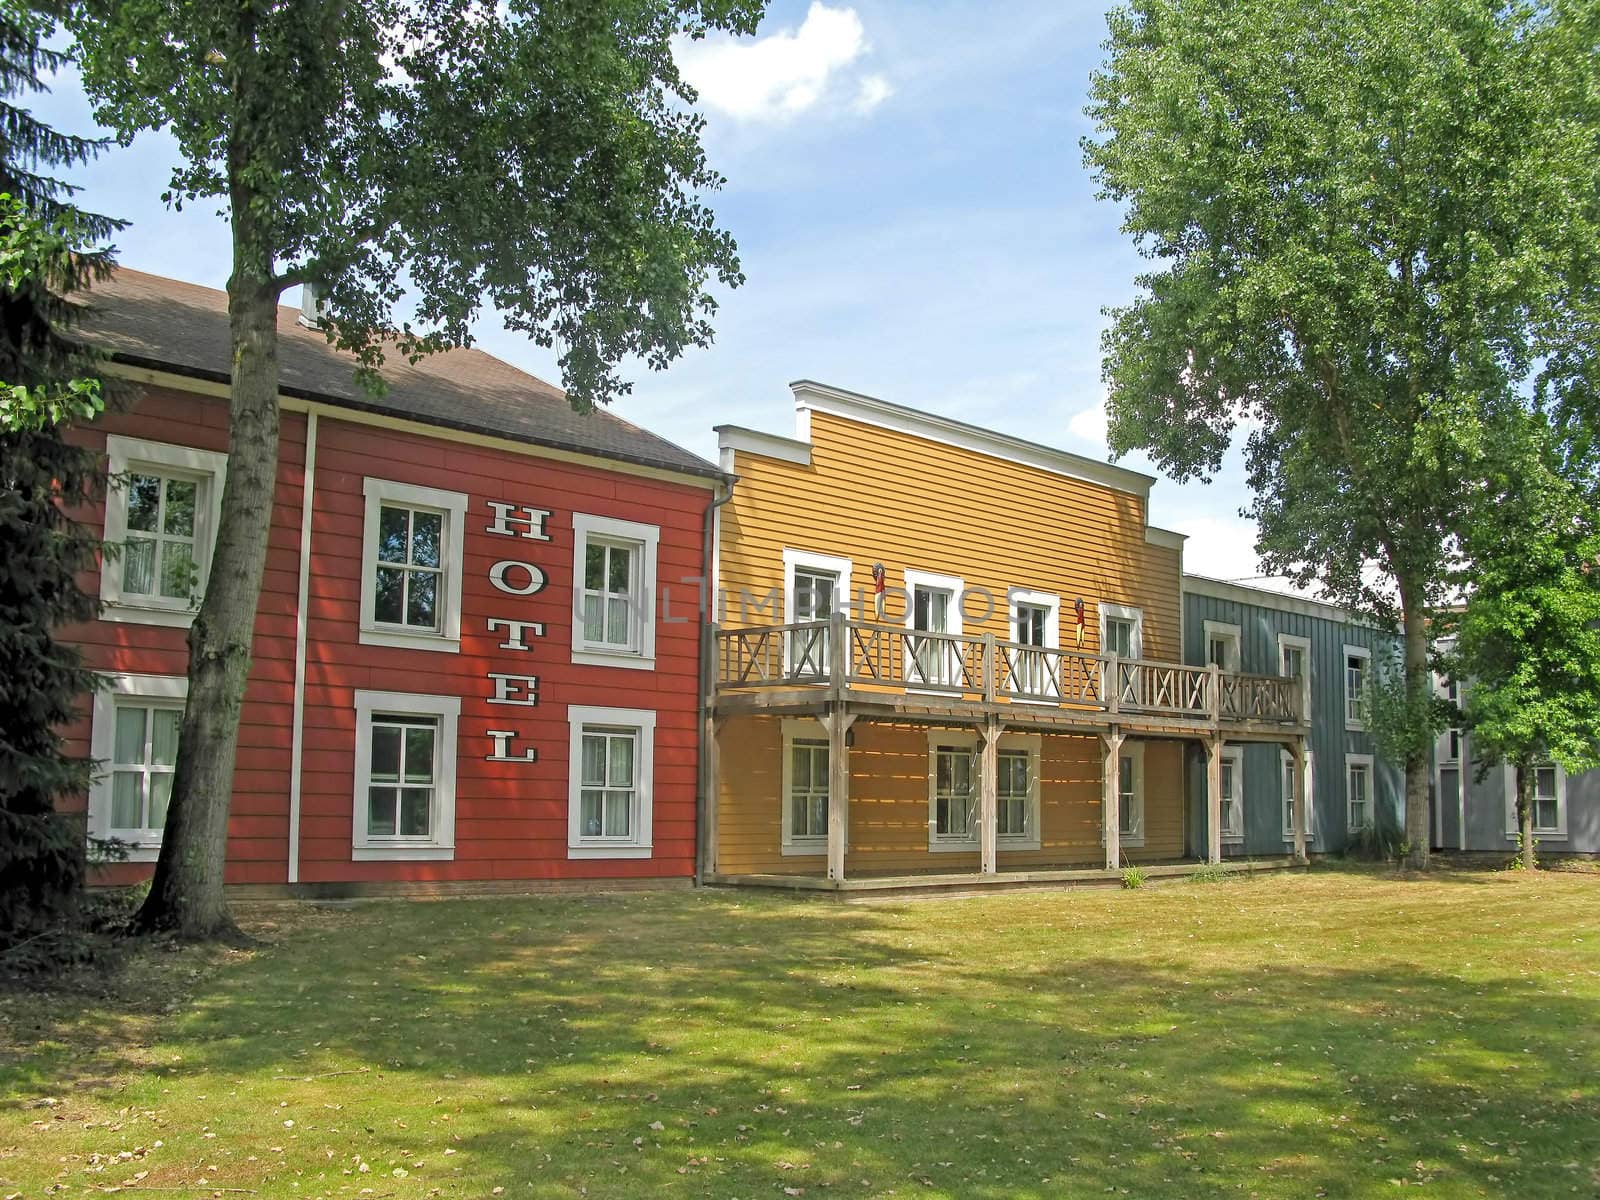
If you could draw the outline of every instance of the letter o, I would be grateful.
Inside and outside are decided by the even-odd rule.
[[[499,590],[510,595],[523,596],[532,595],[542,590],[546,583],[545,573],[534,565],[516,560],[500,560],[489,569],[489,580]],[[528,574],[526,586],[516,587],[507,581],[506,574],[511,568],[520,568]]]

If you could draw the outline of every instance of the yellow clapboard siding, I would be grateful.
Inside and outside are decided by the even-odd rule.
[[[1179,657],[1181,555],[1146,541],[1145,502],[1136,494],[840,415],[810,412],[811,464],[802,465],[739,451],[732,467],[740,479],[720,517],[718,574],[724,626],[775,624],[783,621],[785,548],[850,559],[853,592],[869,604],[871,565],[882,561],[890,588],[884,619],[903,624],[906,570],[960,577],[968,588],[989,591],[995,607],[985,615],[975,599],[962,615],[963,632],[1010,638],[1007,592],[1017,588],[1061,597],[1060,645],[1075,646],[1074,597],[1086,601],[1084,649],[1099,650],[1099,603],[1135,606],[1142,611],[1144,657],[1175,662]],[[852,788],[846,873],[978,869],[976,852],[929,852],[927,731],[857,722],[851,757]],[[740,718],[724,725],[718,786],[718,869],[725,872],[823,873],[824,855],[782,855],[782,733],[777,719]],[[1101,743],[1094,737],[1051,735],[1041,742],[1041,849],[999,852],[1002,865],[1101,865]],[[1147,743],[1145,845],[1126,852],[1129,861],[1178,857],[1184,850],[1182,748],[1177,743]]]
[[[930,819],[928,730],[857,722],[850,754],[851,776],[846,874],[978,870],[977,851],[931,851],[927,842]],[[784,855],[781,851],[782,791],[782,724],[777,718],[739,717],[726,721],[719,736],[718,841],[716,870],[726,873],[804,874],[821,876],[825,869],[825,855]],[[1044,735],[1040,755],[1040,850],[1001,850],[998,861],[1003,866],[1099,866],[1104,863],[1101,836],[1101,744],[1098,738],[1073,735]],[[1124,851],[1129,862],[1179,858],[1183,852],[1182,755],[1179,743],[1145,741],[1145,846]]]

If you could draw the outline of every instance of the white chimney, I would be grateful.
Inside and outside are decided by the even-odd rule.
[[[310,328],[318,328],[327,315],[327,305],[325,296],[321,295],[313,283],[307,282],[302,285],[301,310],[297,320],[300,325]]]

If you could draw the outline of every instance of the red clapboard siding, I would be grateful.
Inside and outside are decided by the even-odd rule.
[[[594,464],[569,463],[324,416],[319,421],[308,604],[299,878],[304,882],[531,880],[684,877],[694,868],[700,630],[698,578],[705,576],[701,527],[709,497],[704,487],[646,478]],[[306,419],[286,412],[249,681],[241,721],[226,875],[230,883],[282,883],[287,881],[290,773]],[[353,862],[356,689],[459,696],[455,858],[438,862]],[[467,493],[460,654],[359,644],[365,480],[370,477]],[[567,858],[568,706],[574,704],[656,710],[652,857],[616,860]],[[575,665],[571,662],[574,511],[659,526],[656,671]],[[129,410],[109,415],[79,436],[100,449],[108,432],[220,451],[227,448],[226,404],[214,398],[150,386]],[[109,671],[182,676],[187,668],[186,630],[102,619],[70,631],[94,668]],[[489,500],[549,510],[546,541],[491,535]],[[547,577],[544,590],[529,598],[503,594],[489,583],[489,567],[506,558],[535,564]],[[491,706],[489,671],[539,676],[537,707]],[[525,653],[499,649],[503,635],[486,629],[489,616],[544,622],[547,633]],[[488,762],[490,728],[516,730],[516,749],[537,748],[535,763]],[[102,873],[108,881],[130,881],[148,872],[149,864],[121,864]],[[87,753],[90,730],[86,715],[66,732],[72,746]],[[80,515],[95,528],[104,524],[99,506]]]

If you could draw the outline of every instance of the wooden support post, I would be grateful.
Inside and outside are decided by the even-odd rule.
[[[845,877],[845,861],[848,842],[848,814],[850,783],[849,749],[847,736],[855,718],[836,705],[823,719],[829,738],[829,774],[827,842],[827,863],[828,879],[838,881]]]
[[[989,717],[979,726],[980,744],[979,774],[980,778],[980,799],[979,814],[980,836],[980,869],[983,874],[995,874],[997,870],[998,782],[998,744],[1003,728],[996,718]]]
[[[1222,861],[1221,821],[1222,817],[1222,738],[1218,736],[1205,739],[1205,746],[1207,757],[1207,863],[1217,864]]]
[[[702,861],[704,872],[713,873],[717,872],[718,850],[718,818],[720,806],[720,731],[727,720],[707,711],[704,722],[703,752],[705,756],[704,768],[706,780],[702,827],[704,840]]]
[[[835,611],[829,617],[828,672],[830,690],[835,699],[841,698],[847,689],[848,683],[850,656],[849,627],[844,613]]]
[[[1293,812],[1293,854],[1296,862],[1301,863],[1308,861],[1307,846],[1306,764],[1306,738],[1298,737],[1290,744],[1290,752],[1292,760],[1293,786],[1292,800]]]
[[[1103,770],[1102,824],[1105,855],[1106,870],[1118,870],[1121,866],[1120,837],[1120,786],[1121,750],[1125,736],[1114,726],[1101,734],[1106,749]]]

